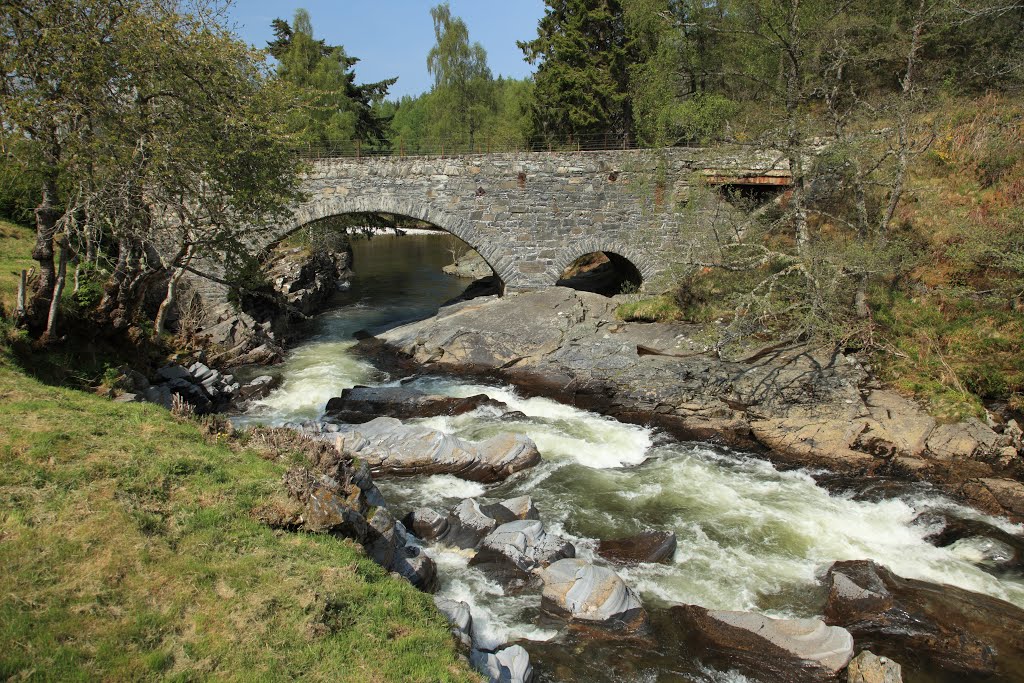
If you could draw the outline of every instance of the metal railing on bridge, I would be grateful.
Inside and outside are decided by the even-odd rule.
[[[343,142],[332,145],[307,145],[294,147],[293,151],[303,159],[402,157],[410,156],[425,157],[443,157],[468,156],[501,153],[525,153],[599,151],[651,149],[656,147],[639,144],[633,136],[603,135],[569,136],[564,138],[544,136],[529,138],[508,137],[504,138],[478,137],[472,138],[420,138],[410,142],[400,138],[388,144],[368,144],[357,141]],[[670,147],[701,147],[707,144],[695,141],[682,141]]]

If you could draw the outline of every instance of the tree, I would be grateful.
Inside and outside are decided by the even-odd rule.
[[[546,0],[547,9],[538,26],[538,35],[534,40],[517,42],[530,64],[537,64],[534,115],[536,132],[555,137],[600,137],[608,135],[617,138],[631,139],[634,133],[632,104],[629,94],[629,66],[632,46],[626,28],[623,6],[620,0]]]
[[[427,58],[427,67],[434,80],[431,102],[435,115],[432,126],[435,136],[442,140],[450,140],[457,144],[462,141],[471,149],[486,117],[494,109],[492,76],[487,64],[486,52],[478,42],[470,44],[467,25],[459,18],[452,16],[449,5],[444,3],[430,9],[436,41]]]
[[[396,82],[397,77],[367,84],[357,84],[354,69],[359,60],[346,54],[342,46],[328,46],[324,40],[314,39],[311,18],[306,10],[298,9],[291,25],[279,18],[272,21],[276,39],[268,43],[268,51],[279,60],[278,74],[283,81],[293,87],[300,96],[303,106],[295,108],[289,116],[289,127],[298,143],[353,150],[357,145],[380,146],[386,144],[389,119],[381,116],[374,105],[385,98],[389,87]]]
[[[100,314],[117,328],[138,322],[146,294],[156,282],[168,282],[156,327],[162,326],[181,274],[197,257],[220,262],[239,248],[242,234],[284,214],[295,196],[296,162],[285,146],[278,113],[288,109],[282,93],[267,77],[261,55],[234,38],[205,3],[178,8],[158,0],[56,0],[44,4],[17,0],[1,20],[11,48],[3,52],[5,80],[0,102],[11,136],[29,139],[39,152],[42,200],[37,211],[37,243],[34,257],[41,263],[33,327],[53,333],[63,274],[68,260],[85,251],[102,267],[109,267]],[[54,245],[60,246],[60,265],[54,265]]]

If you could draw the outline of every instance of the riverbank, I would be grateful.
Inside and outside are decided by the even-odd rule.
[[[532,394],[546,396],[630,422],[657,426],[682,439],[709,441],[756,451],[782,467],[807,467],[854,477],[878,477],[927,482],[983,511],[1017,521],[1024,520],[1024,467],[1019,430],[1013,424],[999,433],[977,419],[941,425],[911,401],[882,387],[854,357],[828,350],[805,347],[769,348],[738,361],[724,361],[710,354],[700,338],[707,330],[695,325],[623,323],[615,319],[613,301],[596,295],[557,288],[503,299],[485,298],[450,306],[431,319],[396,328],[356,347],[363,355],[386,357],[406,371],[426,371],[501,378]]]
[[[121,404],[80,391],[45,385],[25,375],[6,358],[0,360],[0,554],[5,586],[0,597],[0,678],[41,675],[54,680],[136,680],[156,677],[285,680],[300,678],[361,682],[371,678],[428,682],[479,680],[458,658],[446,624],[429,597],[377,566],[356,543],[330,536],[274,531],[255,519],[251,511],[277,496],[288,465],[224,433],[212,433],[199,421],[174,419],[166,410],[150,404]]]

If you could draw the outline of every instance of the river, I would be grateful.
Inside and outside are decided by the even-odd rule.
[[[581,557],[593,558],[596,539],[621,537],[645,530],[672,530],[679,539],[673,563],[618,570],[650,609],[683,603],[721,609],[755,610],[779,617],[819,616],[824,599],[819,580],[834,560],[873,559],[905,577],[955,585],[1024,606],[1024,579],[1002,575],[986,566],[988,547],[969,538],[942,549],[924,540],[935,529],[914,521],[923,511],[942,510],[989,522],[1017,534],[1023,529],[973,512],[923,488],[892,497],[829,493],[804,470],[779,472],[771,464],[744,453],[705,444],[678,442],[659,433],[541,398],[523,398],[508,386],[475,384],[444,378],[419,378],[413,387],[457,397],[485,393],[528,417],[517,421],[500,421],[497,410],[483,409],[458,417],[420,420],[429,426],[475,441],[505,430],[526,433],[538,444],[544,463],[501,484],[486,486],[442,475],[377,481],[396,517],[420,505],[446,510],[468,496],[493,501],[525,494],[532,495],[547,529],[575,543]],[[448,236],[406,235],[353,241],[355,278],[330,311],[318,317],[309,339],[291,351],[282,367],[283,384],[239,421],[282,424],[320,417],[327,400],[352,385],[397,382],[349,353],[356,330],[376,332],[432,314],[440,303],[460,293],[467,283],[440,271],[451,259]],[[556,624],[538,621],[539,593],[509,596],[477,569],[468,567],[469,553],[428,546],[441,574],[441,594],[471,604],[477,641],[492,646],[519,639],[550,640],[563,636]],[[671,671],[644,671],[643,680],[744,681],[739,673],[717,671],[697,659]],[[577,680],[635,680],[632,675],[585,663],[571,676]],[[543,680],[560,680],[556,667],[533,655]],[[907,681],[938,679],[905,675]]]

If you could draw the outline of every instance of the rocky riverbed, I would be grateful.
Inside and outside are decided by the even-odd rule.
[[[314,458],[284,478],[281,499],[260,517],[278,528],[352,537],[386,568],[434,594],[468,660],[495,681],[694,680],[721,683],[809,680],[897,681],[937,683],[981,676],[1016,681],[1024,647],[1015,637],[1024,600],[1021,528],[948,502],[930,481],[964,500],[967,485],[999,488],[998,480],[1014,483],[1018,443],[1012,425],[937,425],[911,403],[879,388],[854,358],[808,349],[771,349],[726,362],[705,351],[703,330],[685,325],[635,325],[616,322],[609,299],[562,289],[504,299],[480,299],[445,307],[437,317],[385,331],[398,322],[418,319],[457,293],[450,282],[433,282],[428,270],[397,280],[391,262],[375,270],[369,257],[346,305],[314,320],[313,337],[286,355],[278,386],[261,388],[241,422],[293,423],[310,437]],[[186,363],[184,382],[234,385],[235,378]],[[417,242],[399,246],[420,269],[439,259]],[[363,360],[353,354],[352,333],[362,328],[380,333],[358,344]],[[1006,519],[1016,514],[997,500],[987,508]],[[966,479],[939,474],[965,463]],[[634,426],[565,404],[587,407],[641,426]],[[751,451],[774,461],[779,469],[747,455]]]
[[[632,422],[659,427],[682,439],[700,439],[756,451],[780,465],[818,468],[834,473],[929,482],[979,509],[1018,522],[1024,520],[1024,461],[1020,427],[1014,422],[994,427],[975,419],[953,424],[939,424],[912,401],[880,386],[856,358],[832,349],[806,347],[768,348],[739,360],[724,360],[709,352],[702,340],[708,330],[690,325],[623,323],[615,319],[612,299],[562,287],[506,298],[486,297],[445,307],[436,317],[397,328],[359,343],[357,351],[409,372],[440,372],[501,378],[533,394],[546,396]]]

